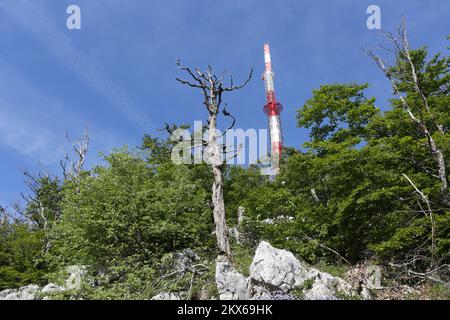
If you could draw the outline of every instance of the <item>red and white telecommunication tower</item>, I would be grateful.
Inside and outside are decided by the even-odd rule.
[[[265,83],[266,99],[267,103],[264,107],[264,113],[268,116],[271,148],[271,167],[273,175],[275,176],[279,173],[283,144],[280,118],[280,114],[282,110],[282,105],[276,101],[274,82],[274,75],[272,67],[269,43],[264,45],[265,71],[262,77]]]

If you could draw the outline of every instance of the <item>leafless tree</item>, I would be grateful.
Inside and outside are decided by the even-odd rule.
[[[38,230],[43,230],[46,234],[43,246],[43,252],[47,253],[50,249],[52,245],[51,237],[48,233],[51,228],[53,223],[55,223],[61,219],[61,211],[58,205],[60,194],[57,192],[53,194],[49,193],[45,193],[45,185],[49,182],[53,183],[57,181],[45,172],[34,175],[24,168],[23,173],[25,177],[25,183],[31,192],[27,194],[20,193],[26,204],[24,210],[17,204],[15,208],[16,212],[27,222],[34,226]],[[52,203],[52,204],[50,209],[48,202]],[[43,202],[46,197],[47,204]]]
[[[226,146],[220,148],[216,141],[220,138],[217,132],[217,120],[222,104],[222,97],[225,92],[231,92],[245,87],[251,79],[253,74],[252,68],[246,81],[239,85],[235,85],[231,75],[229,86],[224,83],[226,75],[224,71],[220,76],[214,75],[210,65],[205,72],[197,68],[193,70],[182,65],[178,59],[177,64],[178,68],[183,71],[188,75],[189,80],[178,78],[175,79],[183,84],[201,91],[204,99],[203,103],[208,113],[208,120],[205,128],[207,131],[207,140],[199,142],[204,148],[206,161],[211,167],[214,179],[212,187],[212,204],[217,244],[219,250],[219,254],[229,257],[231,253],[228,236],[228,229],[226,223],[224,198],[223,195],[223,170],[224,162],[223,153],[229,153]],[[225,106],[222,110],[223,115],[232,119],[232,123],[225,131],[230,130],[235,124],[235,118],[227,111]],[[236,156],[238,150],[231,150],[232,157]]]
[[[74,178],[78,178],[82,172],[89,146],[89,132],[87,127],[84,132],[82,140],[78,142],[73,142],[69,136],[67,130],[65,135],[67,140],[71,144],[74,153],[76,157],[76,161],[72,161],[67,152],[65,152],[64,156],[64,160],[60,160],[60,165],[63,171],[64,178],[67,179],[71,177]]]
[[[54,224],[60,220],[62,214],[58,204],[60,200],[61,195],[57,189],[53,192],[45,188],[49,186],[57,187],[58,179],[45,172],[41,172],[37,174],[32,174],[28,169],[21,169],[25,178],[24,182],[30,190],[28,194],[20,193],[25,203],[24,209],[19,203],[14,205],[14,209],[18,217],[23,221],[28,223],[38,230],[43,230],[46,234],[44,241],[44,254],[50,250],[52,243],[49,232]],[[73,143],[66,131],[66,139],[72,146],[77,158],[77,161],[72,161],[67,153],[65,153],[65,161],[61,160],[60,164],[63,170],[64,179],[73,178],[78,179],[85,163],[89,142],[88,130],[86,129],[81,142]]]
[[[435,126],[439,134],[445,135],[444,126],[437,122],[430,107],[426,94],[421,83],[418,71],[411,55],[411,50],[406,29],[406,19],[403,18],[396,34],[388,32],[382,32],[390,45],[386,46],[380,44],[380,47],[393,54],[396,61],[403,61],[406,63],[398,63],[395,67],[385,59],[378,55],[372,50],[364,50],[367,55],[374,60],[379,68],[389,80],[395,93],[399,98],[403,108],[407,113],[411,120],[417,125],[419,129],[426,138],[428,147],[432,154],[437,167],[437,177],[440,181],[440,187],[442,195],[442,201],[445,206],[450,206],[449,199],[449,193],[446,166],[446,160],[444,154],[441,149],[437,144],[433,135],[433,129],[429,126]],[[414,106],[409,103],[398,85],[403,82],[410,84],[414,91],[420,98],[420,104]],[[432,119],[432,124],[427,120]]]

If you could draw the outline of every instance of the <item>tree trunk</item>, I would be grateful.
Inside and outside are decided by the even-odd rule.
[[[218,146],[216,142],[217,138],[216,128],[217,114],[213,111],[211,111],[209,117],[208,143],[206,150],[208,162],[211,165],[214,178],[212,189],[212,197],[213,213],[215,226],[215,230],[217,242],[217,246],[221,254],[228,256],[230,256],[231,252],[228,237],[228,229],[226,223],[224,198],[223,195],[223,178],[222,173],[223,159],[221,159],[221,154]]]
[[[443,203],[448,206],[449,204],[449,194],[447,177],[446,168],[446,164],[443,152],[440,149],[437,145],[431,134],[425,124],[421,121],[420,125],[429,142],[429,146],[437,164],[438,172],[438,176],[441,182],[440,190],[441,189]]]
[[[434,154],[438,165],[438,175],[441,182],[441,190],[444,204],[448,206],[449,204],[449,196],[448,183],[446,175],[446,165],[444,156],[442,152],[437,146],[434,140],[430,134],[430,142],[433,154]]]

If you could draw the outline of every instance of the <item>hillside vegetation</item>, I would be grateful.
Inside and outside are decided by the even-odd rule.
[[[426,290],[448,297],[450,250],[450,209],[448,180],[450,168],[450,89],[449,58],[441,55],[429,56],[426,48],[412,49],[398,50],[393,63],[383,70],[392,82],[394,93],[389,105],[378,106],[375,97],[366,96],[367,83],[350,83],[328,84],[316,89],[297,113],[298,128],[309,128],[309,139],[302,149],[285,148],[280,173],[275,182],[261,175],[258,166],[247,167],[224,166],[224,197],[226,208],[227,226],[238,225],[238,208],[243,207],[245,211],[238,244],[232,237],[232,259],[238,270],[247,270],[256,245],[264,239],[274,246],[287,249],[310,264],[317,265],[338,274],[356,264],[368,261],[383,266],[386,285],[428,286]],[[176,165],[170,160],[171,140],[146,135],[141,145],[133,149],[119,148],[104,157],[104,164],[60,178],[42,174],[37,176],[27,175],[31,189],[25,208],[4,208],[0,224],[0,290],[33,283],[44,284],[59,277],[60,271],[69,265],[87,265],[97,285],[84,288],[77,295],[94,299],[146,299],[161,291],[185,290],[191,286],[191,298],[198,298],[204,286],[214,291],[214,259],[217,254],[211,203],[211,188],[213,177],[207,165]],[[198,254],[205,269],[192,285],[190,275],[167,277],[167,263],[173,254],[188,247]]]

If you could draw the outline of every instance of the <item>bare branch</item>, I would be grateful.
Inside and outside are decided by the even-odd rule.
[[[443,281],[440,279],[432,275],[433,274],[438,270],[443,268],[447,268],[450,266],[448,265],[444,265],[437,268],[431,271],[424,273],[417,272],[409,269],[402,265],[391,263],[388,264],[392,267],[393,267],[405,269],[406,273],[417,277],[433,281],[441,284],[447,287],[448,288],[450,288],[450,283]]]
[[[181,66],[181,63],[179,59],[177,59],[177,63],[176,63],[179,69],[184,71],[188,72],[189,75],[196,81],[201,85],[203,85],[202,81],[187,67]]]
[[[167,131],[170,135],[173,134],[174,129],[172,125],[172,127],[168,124],[165,122],[164,125],[165,123],[165,127],[161,129],[156,129],[159,131]]]
[[[337,256],[347,264],[350,265],[350,262],[336,251],[333,249],[319,242],[318,240],[311,237],[303,233],[304,238],[315,243],[319,246],[331,252]]]
[[[231,76],[231,86],[229,87],[224,88],[223,91],[227,91],[229,92],[243,88],[251,81],[253,74],[254,69],[252,67],[250,71],[250,72],[246,81],[241,85],[235,86],[233,84],[233,80]]]
[[[413,182],[405,173],[401,174],[405,177],[426,204],[428,209],[428,212],[422,209],[425,215],[429,215],[430,219],[431,227],[431,235],[432,247],[432,251],[434,254],[436,247],[436,230],[435,232],[436,227],[432,209],[429,201],[427,196],[420,190],[417,187]]]
[[[236,118],[229,112],[228,112],[226,108],[227,106],[225,103],[225,106],[222,112],[224,115],[224,116],[232,118],[232,122],[228,128],[224,130],[224,131],[220,137],[218,138],[225,136],[227,132],[233,128],[234,128],[236,122]]]
[[[181,79],[177,77],[176,80],[181,83],[187,85],[191,87],[198,88],[203,88],[203,86],[191,83],[191,82]]]
[[[83,134],[82,140],[78,142],[73,142],[69,136],[68,132],[65,133],[66,139],[72,146],[74,154],[75,154],[77,159],[74,163],[70,158],[66,151],[64,154],[65,160],[64,158],[65,164],[61,159],[60,164],[63,171],[63,174],[65,178],[73,177],[78,178],[82,171],[86,160],[86,156],[89,148],[89,131],[87,127]]]
[[[243,145],[241,144],[232,150],[228,150],[228,146],[223,146],[222,151],[223,149],[224,157],[224,163],[226,163],[235,158],[241,153],[243,149]],[[232,154],[229,156],[227,156],[227,154]]]

